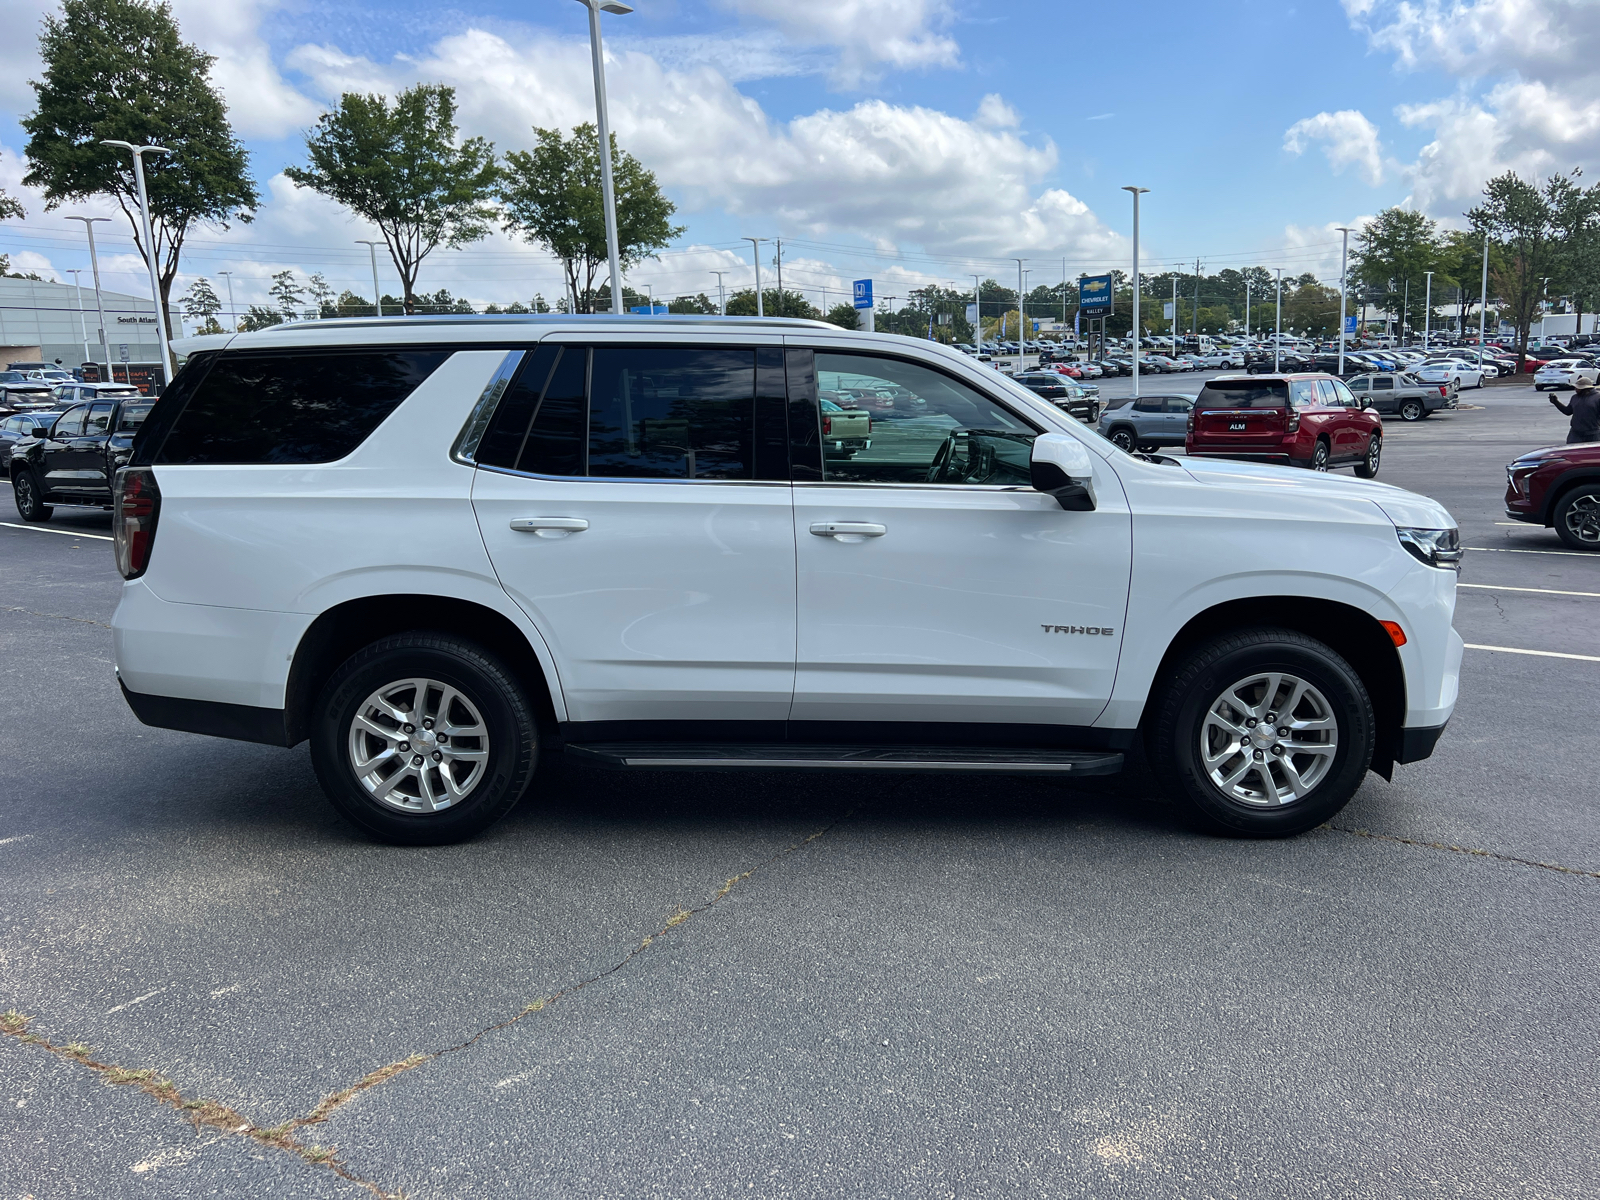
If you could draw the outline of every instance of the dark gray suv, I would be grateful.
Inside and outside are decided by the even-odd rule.
[[[1097,426],[1098,432],[1125,451],[1153,449],[1165,446],[1181,446],[1185,444],[1187,423],[1196,398],[1188,395],[1162,394],[1109,400]]]

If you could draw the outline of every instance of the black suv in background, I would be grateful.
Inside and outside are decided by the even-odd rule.
[[[1098,419],[1100,406],[1098,400],[1092,398],[1070,378],[1055,372],[1026,372],[1016,376],[1014,380],[1086,424],[1092,424]]]
[[[56,503],[112,507],[112,485],[117,469],[127,464],[135,434],[155,400],[136,395],[128,398],[107,399],[77,404],[63,412],[40,414],[48,419],[29,437],[22,438],[9,447],[8,472],[12,481],[17,511],[26,522],[48,521]]]

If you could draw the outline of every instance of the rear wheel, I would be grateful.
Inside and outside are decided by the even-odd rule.
[[[17,511],[25,522],[41,523],[50,520],[54,508],[43,503],[42,491],[37,478],[30,468],[19,468],[14,472],[13,483],[14,497]]]
[[[1577,488],[1565,494],[1557,504],[1553,517],[1554,526],[1563,543],[1575,550],[1600,551],[1600,487],[1591,485]]]
[[[335,672],[316,703],[311,730],[312,763],[327,797],[346,818],[382,841],[411,845],[447,844],[474,836],[506,814],[525,791],[537,763],[537,733],[532,706],[511,671],[498,659],[475,644],[444,634],[419,631],[384,638],[353,655]]]
[[[1409,399],[1402,402],[1399,408],[1399,414],[1404,421],[1413,422],[1421,419],[1427,414],[1425,406],[1419,399]]]
[[[1381,456],[1381,438],[1375,434],[1370,439],[1366,454],[1362,461],[1354,466],[1355,474],[1363,478],[1374,478],[1378,474]]]
[[[1234,837],[1294,836],[1326,821],[1344,807],[1362,781],[1371,760],[1376,728],[1371,702],[1359,677],[1341,656],[1322,643],[1292,630],[1265,628],[1226,634],[1192,652],[1179,668],[1155,710],[1152,767],[1191,822],[1207,832]]]

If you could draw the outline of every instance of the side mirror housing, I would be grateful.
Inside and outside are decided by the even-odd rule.
[[[1062,509],[1070,511],[1093,511],[1096,507],[1093,480],[1093,460],[1090,451],[1078,440],[1066,434],[1045,433],[1034,439],[1031,456],[1031,483],[1034,489],[1054,497]]]

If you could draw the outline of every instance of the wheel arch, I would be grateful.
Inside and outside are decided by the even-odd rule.
[[[1558,477],[1547,490],[1542,507],[1542,521],[1547,526],[1553,525],[1556,508],[1567,493],[1580,485],[1600,483],[1600,467],[1581,467],[1568,470]]]
[[[527,634],[502,612],[470,600],[430,594],[383,594],[354,598],[331,607],[319,615],[306,630],[295,649],[286,684],[284,717],[288,746],[297,744],[308,736],[311,710],[318,694],[339,665],[360,648],[386,636],[416,629],[436,630],[468,638],[504,659],[527,689],[539,723],[553,730],[560,696]]]
[[[1157,667],[1154,679],[1159,683],[1170,679],[1182,659],[1202,644],[1235,629],[1266,626],[1292,629],[1327,645],[1341,655],[1359,675],[1373,704],[1376,732],[1371,768],[1388,780],[1397,755],[1407,705],[1405,675],[1398,651],[1378,619],[1356,606],[1332,600],[1294,596],[1261,596],[1223,601],[1195,614],[1174,636]],[[1146,703],[1141,726],[1153,716],[1157,705]]]

